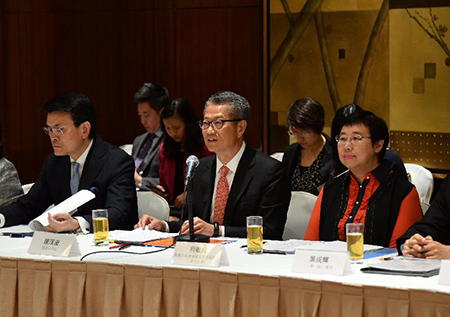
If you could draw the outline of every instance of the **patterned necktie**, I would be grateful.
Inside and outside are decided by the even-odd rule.
[[[79,177],[80,179],[79,172],[80,164],[76,162],[72,162],[72,168],[73,170],[71,178],[70,183],[71,194],[73,195],[78,191],[79,183]]]
[[[226,176],[229,170],[229,168],[223,165],[220,170],[220,177],[217,186],[215,198],[214,209],[214,222],[218,222],[220,226],[223,225],[224,214],[227,201],[229,194],[229,185]]]
[[[147,139],[141,150],[139,154],[135,160],[135,169],[138,170],[138,169],[147,155],[152,145],[153,137],[154,139],[155,134],[150,134],[147,138]]]

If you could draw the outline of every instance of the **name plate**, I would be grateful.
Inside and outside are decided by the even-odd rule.
[[[40,232],[36,231],[33,236],[30,246],[27,253],[34,254],[57,256],[67,257],[70,256],[77,256],[81,255],[78,243],[75,235],[71,234],[60,234],[54,233]]]
[[[292,270],[292,272],[301,273],[316,274],[341,276],[345,274],[351,274],[354,273],[350,264],[347,252],[337,251],[327,251],[308,249],[296,249]]]
[[[438,284],[443,285],[450,286],[450,260],[442,260],[441,263],[439,274]]]
[[[199,243],[189,242],[177,242],[172,260],[172,264],[181,265],[216,267],[220,265],[228,265],[229,263],[227,255],[224,246],[220,244]]]

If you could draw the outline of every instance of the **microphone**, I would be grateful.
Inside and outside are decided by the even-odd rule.
[[[186,171],[186,175],[185,186],[187,186],[187,185],[192,178],[194,177],[195,171],[200,162],[199,162],[198,158],[194,155],[190,155],[187,159],[186,162],[187,166]]]

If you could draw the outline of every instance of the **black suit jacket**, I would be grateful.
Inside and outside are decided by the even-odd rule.
[[[450,244],[450,173],[440,187],[438,193],[432,202],[424,217],[421,221],[414,224],[402,237],[397,240],[397,246],[398,248],[408,239],[415,234],[418,233],[424,237],[429,235],[436,241],[446,244]]]
[[[94,199],[81,206],[73,216],[82,216],[92,225],[92,209],[108,209],[110,229],[132,229],[137,220],[137,203],[134,179],[134,163],[131,157],[118,148],[110,145],[97,137],[94,141],[86,160],[80,180],[79,190],[95,187],[99,190]],[[38,179],[27,195],[22,196],[18,201],[0,209],[0,213],[4,215],[6,220],[6,226],[25,224],[41,214],[52,204],[58,204],[71,196],[70,185],[70,179],[71,169],[69,156],[57,156],[50,154],[46,159]]]
[[[156,137],[153,141],[153,147],[149,151],[142,163],[139,167],[137,171],[142,177],[142,183],[140,188],[144,190],[148,190],[155,187],[159,184],[159,167],[158,152],[160,147],[164,140],[164,134],[161,134],[160,137]],[[149,133],[144,133],[134,139],[133,143],[132,154],[133,159],[136,159]]]
[[[230,191],[224,216],[225,236],[246,238],[246,217],[253,215],[263,216],[264,239],[282,239],[291,194],[284,173],[283,165],[265,154],[258,152],[247,146],[239,163]],[[210,223],[212,208],[212,201],[216,172],[216,155],[201,159],[193,180],[193,192],[189,192],[187,196],[194,195],[193,214]],[[172,222],[168,224],[172,232],[179,230],[180,224]]]

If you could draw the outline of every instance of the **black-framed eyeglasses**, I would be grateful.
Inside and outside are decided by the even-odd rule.
[[[50,135],[50,133],[52,133],[58,136],[62,136],[64,132],[65,128],[61,127],[50,127],[46,126],[42,128],[44,129],[43,130],[46,135]]]
[[[335,138],[335,139],[337,143],[343,145],[349,142],[352,144],[356,144],[360,143],[363,139],[369,139],[372,137],[368,136],[363,136],[359,134],[354,135],[356,136],[338,135]]]
[[[243,120],[245,119],[220,119],[212,121],[207,120],[203,120],[199,121],[199,125],[202,130],[207,130],[212,125],[215,130],[218,130],[222,128],[226,122],[238,122]]]

